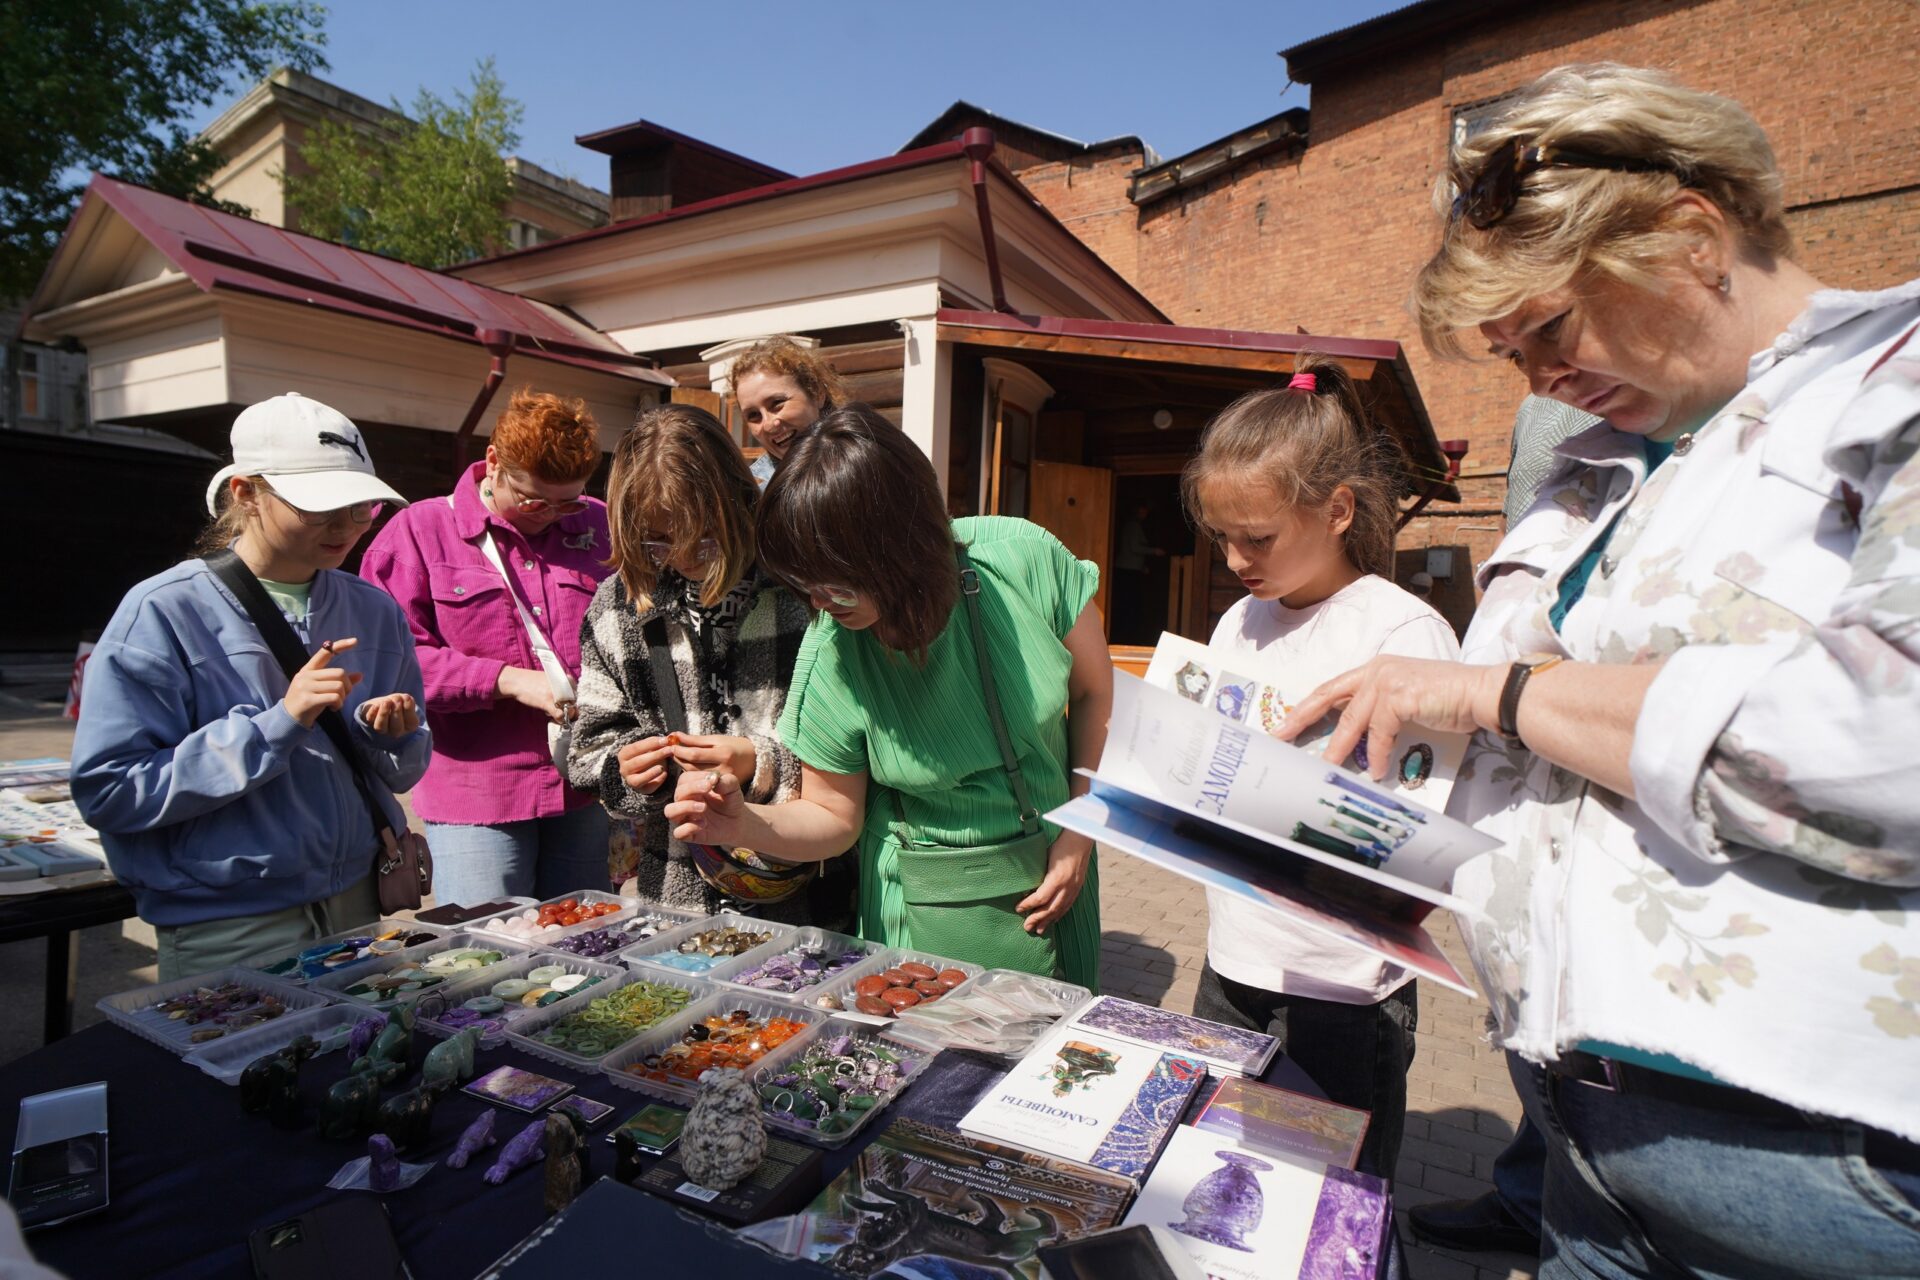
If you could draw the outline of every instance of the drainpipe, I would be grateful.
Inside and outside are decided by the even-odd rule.
[[[999,262],[986,182],[987,173],[986,164],[995,149],[995,139],[991,130],[983,127],[973,127],[964,132],[961,139],[964,151],[971,161],[970,170],[992,294],[992,306],[996,312],[1016,314],[1006,298]]]
[[[1439,442],[1440,450],[1448,461],[1447,471],[1444,477],[1431,483],[1415,504],[1399,517],[1396,530],[1402,529],[1422,512],[1438,494],[1441,488],[1458,480],[1463,460],[1469,450],[1469,442],[1465,440],[1452,439]]]
[[[479,330],[477,336],[489,354],[490,366],[482,385],[452,443],[453,480],[456,484],[468,465],[468,452],[474,430],[504,378],[506,361],[515,347],[515,337],[510,331],[488,328]]]

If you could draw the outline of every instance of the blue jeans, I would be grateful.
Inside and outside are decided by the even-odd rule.
[[[1530,1068],[1520,1056],[1509,1051],[1505,1056],[1516,1094],[1527,1109],[1511,1141],[1494,1160],[1492,1178],[1497,1196],[1508,1213],[1536,1235],[1541,1233],[1542,1201],[1547,1154],[1546,1141],[1532,1115],[1538,1107],[1537,1091],[1529,1079]]]
[[[1528,1067],[1529,1107],[1543,1117],[1547,1154],[1540,1280],[1683,1280],[1798,1280],[1803,1277],[1920,1277],[1919,1146],[1827,1117],[1745,1114],[1640,1094],[1625,1094],[1551,1076]]]
[[[436,902],[474,905],[507,896],[530,896],[542,900],[590,889],[608,891],[608,820],[602,807],[594,803],[557,816],[491,825],[424,823],[434,862],[433,894]]]

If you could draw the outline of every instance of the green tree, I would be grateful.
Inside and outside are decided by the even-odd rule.
[[[432,268],[440,268],[505,248],[508,226],[504,211],[514,186],[504,158],[518,144],[522,105],[506,95],[491,58],[478,64],[469,90],[449,102],[422,87],[409,114],[387,130],[371,131],[349,124],[324,122],[309,134],[300,155],[309,173],[281,177],[286,196],[297,207],[302,231]]]
[[[283,63],[302,69],[322,67],[322,8],[307,0],[7,0],[0,4],[0,226],[0,298],[30,293],[75,207],[90,170],[104,171],[181,196],[212,202],[205,185],[222,159],[184,127],[194,110]]]

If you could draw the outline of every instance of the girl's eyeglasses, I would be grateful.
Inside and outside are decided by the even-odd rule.
[[[366,501],[352,504],[346,507],[324,512],[310,512],[294,506],[274,490],[266,489],[264,491],[274,497],[295,514],[302,524],[317,527],[332,523],[340,514],[345,513],[353,524],[367,525],[377,519],[384,509],[384,503],[377,501]]]
[[[648,540],[642,544],[654,567],[665,567],[674,554],[675,544],[671,542]],[[707,538],[699,541],[694,547],[693,556],[696,563],[703,565],[709,564],[720,556],[720,548],[716,539]]]
[[[1522,194],[1521,185],[1531,175],[1543,168],[1573,168],[1633,172],[1664,172],[1676,175],[1684,185],[1692,182],[1688,171],[1665,160],[1610,156],[1551,146],[1523,146],[1516,137],[1503,144],[1488,157],[1482,168],[1453,203],[1451,217],[1455,222],[1463,218],[1477,230],[1488,230],[1509,215]]]

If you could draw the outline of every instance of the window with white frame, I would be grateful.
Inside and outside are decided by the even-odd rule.
[[[1516,90],[1454,108],[1451,115],[1450,147],[1457,149],[1469,139],[1481,131],[1504,113],[1518,95]]]

